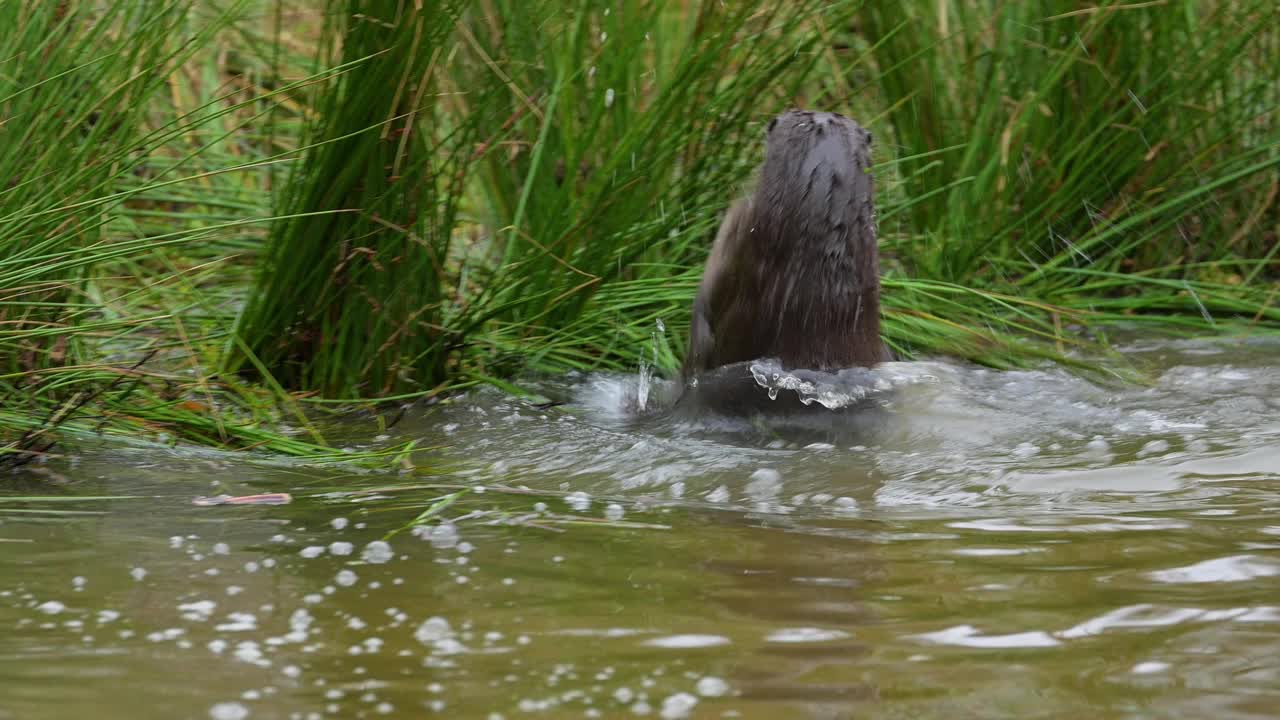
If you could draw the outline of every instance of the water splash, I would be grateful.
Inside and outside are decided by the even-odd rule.
[[[651,331],[649,349],[653,359],[652,363],[647,361],[645,355],[645,349],[641,348],[636,386],[636,407],[641,414],[649,409],[649,403],[651,399],[656,368],[659,363],[660,351],[666,331],[665,323],[659,317],[655,322],[655,330]]]
[[[776,359],[765,359],[750,363],[749,370],[757,385],[765,389],[771,400],[776,400],[783,391],[794,392],[802,404],[808,406],[815,403],[831,410],[851,407],[904,386],[921,383],[936,383],[940,380],[923,363],[887,363],[875,368],[853,368],[830,372],[792,369],[787,371]]]

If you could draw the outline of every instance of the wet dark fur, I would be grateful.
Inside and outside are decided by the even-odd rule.
[[[785,368],[828,370],[873,365],[892,358],[880,335],[879,269],[870,162],[871,133],[839,114],[793,110],[773,119],[768,128],[766,157],[755,194],[736,203],[724,219],[709,258],[693,309],[690,341],[683,369],[685,383],[704,372],[735,363],[769,357],[778,358]]]

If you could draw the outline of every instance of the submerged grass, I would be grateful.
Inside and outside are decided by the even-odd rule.
[[[598,0],[247,0],[229,6],[192,0],[0,4],[0,58],[0,232],[0,464],[37,460],[57,440],[102,430],[333,460],[317,414],[363,399],[409,400],[479,383],[505,384],[521,370],[676,368],[683,350],[689,304],[721,212],[750,182],[766,120],[790,105],[820,106],[856,117],[876,132],[886,340],[903,355],[946,354],[1005,368],[1050,361],[1120,373],[1120,364],[1098,363],[1108,325],[1130,322],[1173,332],[1274,332],[1279,326],[1280,133],[1273,67],[1280,63],[1280,9],[1264,0],[1182,0],[1159,3],[957,0],[907,2]],[[400,462],[394,450],[369,461]]]

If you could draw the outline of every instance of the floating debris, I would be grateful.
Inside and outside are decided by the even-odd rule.
[[[201,507],[208,507],[226,505],[282,505],[292,503],[292,496],[287,493],[267,493],[263,494],[240,496],[220,495],[208,497],[204,496],[193,498],[192,504]]]

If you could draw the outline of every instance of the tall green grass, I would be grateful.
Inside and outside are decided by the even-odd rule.
[[[915,274],[966,284],[1015,278],[1022,292],[1053,298],[1088,279],[1082,272],[1119,273],[1160,270],[1158,277],[1204,278],[1204,264],[1256,280],[1275,242],[1264,232],[1277,216],[1273,190],[1280,153],[1279,92],[1274,78],[1280,10],[1275,3],[1252,0],[1189,0],[1155,3],[1101,2],[1089,7],[1063,0],[1010,3],[948,0],[935,3],[869,3],[863,16],[877,66],[878,86],[904,160],[899,166],[907,202],[887,222],[917,237],[904,251]],[[1133,288],[1160,292],[1136,275]]]
[[[845,112],[875,130],[887,340],[904,354],[944,353],[1002,367],[1052,360],[1088,366],[1109,323],[1130,321],[1182,332],[1276,330],[1279,135],[1273,66],[1280,65],[1280,9],[1264,0],[1171,0],[1161,3],[972,0],[735,2],[716,0],[316,0],[311,11],[284,0],[236,2],[227,16],[213,0],[145,0],[135,3],[1,3],[0,71],[0,456],[39,449],[59,424],[86,433],[104,428],[321,457],[324,439],[301,404],[310,399],[409,397],[542,369],[678,367],[692,297],[720,214],[750,184],[768,118],[796,104]],[[282,421],[299,426],[305,441],[270,429]]]
[[[8,452],[42,444],[37,436],[43,424],[54,424],[96,394],[75,369],[93,363],[92,346],[121,327],[101,314],[99,305],[86,290],[98,265],[145,248],[151,243],[115,243],[104,230],[123,200],[118,183],[136,172],[145,156],[148,108],[174,66],[186,58],[190,47],[173,41],[191,9],[187,1],[151,0],[137,3],[103,4],[84,2],[0,4],[0,57],[5,58],[0,78],[0,278],[0,411],[14,419],[45,418],[23,432],[24,441],[0,442],[0,462]]]
[[[469,169],[461,209],[449,204],[416,255],[435,259],[413,272],[388,267],[381,242],[398,258],[402,223],[361,233],[344,228],[386,198],[376,181],[346,192],[339,161],[306,165],[293,178],[290,212],[331,213],[275,234],[270,265],[244,323],[252,354],[287,385],[342,396],[426,391],[445,382],[493,379],[525,368],[628,367],[643,356],[668,369],[678,363],[690,298],[719,213],[741,192],[760,156],[760,124],[782,108],[815,101],[885,129],[878,150],[887,274],[885,335],[902,353],[948,353],[1003,367],[1101,349],[1070,328],[1138,316],[1174,327],[1211,327],[1235,317],[1263,323],[1280,319],[1268,305],[1266,224],[1276,213],[1265,192],[1277,165],[1274,84],[1266,67],[1276,56],[1275,7],[1255,0],[1135,6],[1105,2],[1085,10],[1066,2],[751,3],[563,0],[488,0],[466,6],[452,34],[433,34],[420,56],[442,51],[440,92],[420,114],[476,143],[472,168],[437,147],[440,167],[422,169],[421,197],[437,196],[439,183]],[[382,91],[377,113],[366,113],[371,103],[327,105],[322,135],[368,151],[400,108],[385,105],[398,95]],[[347,44],[348,83],[362,88],[398,86],[365,43]],[[410,29],[402,24],[393,47],[409,54]],[[347,145],[334,144],[316,155],[356,157]],[[410,200],[396,195],[394,213],[415,216]],[[374,5],[354,3],[334,7],[349,15]]]
[[[346,67],[320,97],[314,109],[317,120],[305,133],[303,158],[280,195],[277,206],[292,218],[274,223],[254,291],[237,324],[237,346],[231,348],[227,368],[256,370],[291,388],[311,388],[347,396],[378,396],[410,388],[431,387],[445,378],[444,350],[454,340],[443,323],[456,218],[473,149],[474,124],[463,118],[446,118],[441,101],[443,68],[450,62],[446,44],[464,4],[459,0],[408,3],[386,0],[354,0],[335,4],[319,44],[331,63]]]
[[[184,0],[146,0],[134,3],[0,3],[0,56],[4,57],[0,81],[0,467],[37,460],[65,437],[104,432],[187,440],[234,447],[262,447],[319,458],[332,452],[320,445],[262,429],[265,422],[278,423],[280,395],[211,375],[208,366],[226,337],[240,273],[235,257],[257,251],[253,228],[268,214],[260,202],[267,174],[260,160],[277,149],[247,128],[273,100],[271,92],[258,92],[248,72],[231,77],[209,69],[226,65],[226,57],[215,46],[245,3],[223,9]]]
[[[284,208],[305,218],[276,226],[259,282],[238,326],[246,346],[230,367],[257,365],[287,386],[349,397],[423,391],[450,380],[489,378],[552,355],[560,366],[589,363],[599,349],[582,343],[575,326],[597,291],[613,282],[669,275],[673,269],[696,262],[717,214],[748,174],[767,105],[785,103],[814,64],[816,35],[804,32],[814,21],[845,22],[855,5],[811,0],[772,7],[710,2],[689,6],[664,0],[492,2],[471,4],[459,18],[460,2],[430,4],[420,12],[398,4],[352,0],[332,16],[345,27],[341,61],[352,66],[323,100],[306,155],[283,198]],[[636,320],[621,316],[617,328]]]
[[[688,306],[689,284],[673,280],[700,264],[723,209],[742,191],[759,156],[765,122],[813,80],[822,53],[820,27],[847,24],[859,2],[724,3],[624,2],[510,2],[496,0],[466,35],[467,62],[457,65],[458,86],[503,83],[512,108],[486,120],[497,147],[486,156],[481,179],[491,236],[480,258],[490,269],[472,303],[477,308],[461,327],[489,355],[535,365],[579,366],[637,356],[647,350],[659,320],[676,321],[685,311],[655,313],[654,302]],[[662,365],[675,364],[662,333],[656,334]],[[648,289],[652,296],[609,302],[636,286]]]
[[[1190,3],[1141,10],[1107,2],[1085,13],[1066,3],[866,3],[853,10],[858,42],[835,54],[840,18],[830,5],[798,25],[810,41],[799,85],[779,82],[750,96],[761,118],[791,104],[815,103],[850,113],[884,132],[877,150],[886,264],[885,334],[903,353],[945,353],[1003,367],[1050,359],[1086,365],[1078,356],[1103,350],[1073,328],[1137,319],[1177,330],[1275,322],[1273,272],[1263,270],[1278,245],[1263,229],[1275,225],[1276,89],[1266,68],[1277,58],[1276,9],[1269,3]],[[531,250],[562,280],[547,282],[547,269],[534,270],[530,284],[495,283],[511,296],[549,296],[549,304],[486,335],[498,348],[555,365],[629,367],[653,346],[660,365],[671,367],[681,349],[688,307],[712,225],[682,226],[688,233],[676,240],[622,235],[591,252],[622,257],[618,272],[572,274],[580,265],[541,250],[591,232],[582,209],[556,216],[562,205],[531,201],[531,207],[552,207]],[[592,152],[591,123],[566,140],[552,131],[515,158]],[[737,188],[696,167],[690,175],[709,217],[730,202]],[[759,160],[758,137],[750,135],[733,149],[734,157]],[[680,123],[670,123],[663,134],[708,153]],[[516,199],[526,186],[511,183],[491,194]],[[562,188],[532,181],[529,192],[553,195]],[[1190,53],[1196,62],[1173,62],[1179,53]],[[555,170],[576,167],[561,158]]]
[[[972,330],[985,324],[1021,338],[1040,337],[1065,350],[1080,337],[1060,328],[1140,322],[1174,331],[1275,330],[1280,314],[1275,305],[1277,167],[1280,163],[1279,92],[1270,69],[1280,57],[1280,11],[1274,3],[1246,0],[1145,3],[1102,2],[1087,8],[1068,2],[995,3],[949,0],[936,3],[870,3],[861,20],[877,68],[877,91],[897,144],[897,203],[882,214],[882,231],[899,276],[957,286],[948,296],[1006,297],[1037,301],[1014,313],[986,303],[997,317],[978,318],[930,293],[888,293],[889,333],[901,318],[953,320],[966,331],[949,333],[957,341],[969,335],[969,354],[984,361],[1005,332],[981,339]],[[928,351],[937,337],[913,337],[913,330],[901,334],[906,347]]]
[[[167,39],[189,10],[185,2],[142,2],[95,7],[92,3],[5,3],[0,6],[0,57],[6,58],[0,77],[0,264],[0,372],[8,375],[78,360],[82,350],[71,328],[95,309],[81,294],[81,282],[94,263],[118,250],[104,242],[103,228],[118,201],[114,181],[135,171],[140,160],[139,146],[146,129],[144,118],[149,98],[162,88],[163,81],[182,49],[173,47]]]

